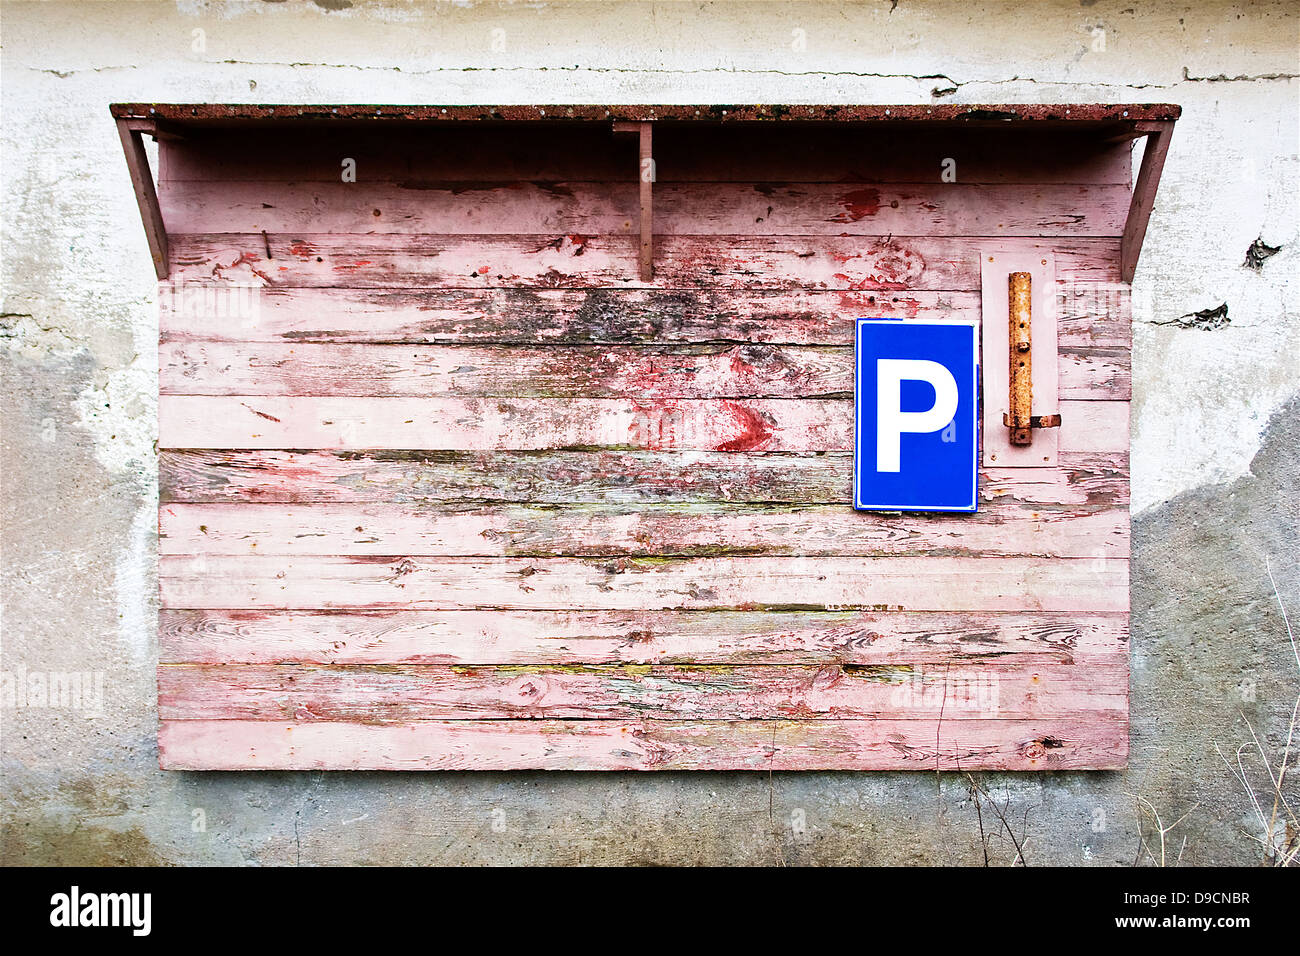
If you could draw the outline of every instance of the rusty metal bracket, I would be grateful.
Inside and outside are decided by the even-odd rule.
[[[639,138],[639,161],[638,165],[639,179],[640,229],[639,272],[641,281],[650,282],[653,278],[653,224],[652,191],[655,174],[652,144],[652,121],[627,122],[619,121],[613,124],[613,132],[618,133],[637,133]]]
[[[157,278],[161,280],[166,279],[169,273],[169,258],[167,236],[156,191],[143,142],[143,137],[146,133],[157,136],[157,131],[153,120],[130,118],[117,118],[116,122],[154,265]]]
[[[1027,272],[1011,272],[1008,277],[1008,351],[1009,385],[1008,406],[1010,411],[1003,414],[1003,422],[1010,430],[1010,442],[1014,445],[1028,445],[1032,443],[1032,429],[1058,427],[1061,421],[1060,414],[1032,415],[1032,275]]]

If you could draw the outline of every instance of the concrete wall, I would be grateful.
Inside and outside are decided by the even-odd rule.
[[[1300,607],[1300,431],[1299,139],[1300,11],[1293,2],[926,2],[899,0],[853,4],[565,4],[209,3],[2,4],[0,8],[4,299],[0,319],[0,476],[3,482],[1,668],[7,675],[85,672],[103,677],[100,707],[93,675],[82,707],[0,709],[4,863],[494,863],[975,863],[1009,863],[1017,852],[987,801],[1006,815],[1031,864],[1131,864],[1159,812],[1173,857],[1196,863],[1257,863],[1264,831],[1221,757],[1251,740],[1246,718],[1272,754],[1280,748],[1300,679],[1265,561],[1294,620]],[[155,747],[155,297],[150,260],[107,103],[118,100],[316,102],[950,102],[1173,101],[1184,105],[1135,285],[1132,757],[1128,772],[981,776],[978,785],[957,774],[387,774],[191,774],[158,772]],[[1282,249],[1255,270],[1242,265],[1255,239]],[[1227,323],[1193,315],[1227,303]],[[986,800],[982,841],[974,800]]]

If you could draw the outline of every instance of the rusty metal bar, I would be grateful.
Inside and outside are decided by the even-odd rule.
[[[1009,440],[1011,444],[1024,446],[1032,443],[1032,429],[1058,427],[1062,421],[1059,414],[1036,416],[1032,414],[1033,397],[1032,378],[1032,275],[1027,272],[1015,272],[1008,275],[1008,341],[1009,385],[1008,412],[1003,415],[1003,422],[1010,430]]]
[[[114,117],[146,118],[188,124],[240,121],[306,122],[401,121],[411,122],[522,121],[561,123],[576,121],[617,122],[664,121],[797,123],[801,121],[903,123],[918,122],[981,127],[1042,124],[1055,127],[1098,125],[1117,129],[1141,121],[1175,121],[1181,114],[1181,107],[1173,104],[806,104],[659,104],[610,105],[576,104],[453,105],[166,103],[115,103],[110,106]]]
[[[142,138],[147,129],[135,128],[140,125],[129,119],[118,118],[116,122],[141,215],[157,278],[161,280],[167,278],[169,270],[167,235]]]
[[[1032,416],[1031,287],[1031,274],[1027,272],[1010,273],[1008,280],[1009,296],[1009,412],[1010,442],[1016,445],[1029,445],[1032,441],[1030,421]]]

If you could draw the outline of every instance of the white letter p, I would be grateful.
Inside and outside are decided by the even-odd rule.
[[[952,374],[944,365],[929,360],[895,359],[877,359],[877,472],[899,472],[901,468],[901,433],[927,433],[941,430],[953,420],[958,404],[958,386]],[[927,381],[935,390],[935,402],[929,410],[921,412],[901,412],[901,384],[903,380]]]

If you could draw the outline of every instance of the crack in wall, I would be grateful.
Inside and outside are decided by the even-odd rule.
[[[600,74],[664,75],[668,76],[727,75],[777,76],[794,78],[809,77],[880,79],[941,80],[951,84],[951,88],[935,89],[934,97],[949,95],[964,86],[981,85],[1006,85],[1021,83],[1050,86],[1139,90],[1148,89],[1171,89],[1183,82],[1249,82],[1300,79],[1300,74],[1278,73],[1228,76],[1224,74],[1209,76],[1192,76],[1186,66],[1182,68],[1182,79],[1171,82],[1110,82],[1090,80],[1059,80],[1021,76],[959,80],[943,73],[880,72],[844,70],[784,70],[773,68],[758,69],[731,67],[713,67],[686,69],[655,67],[570,66],[560,65],[508,66],[447,66],[413,69],[396,66],[304,61],[253,61],[226,59],[218,61],[201,61],[204,66],[236,65],[259,68],[282,67],[291,69],[306,68],[396,73],[412,76],[425,76],[461,73],[537,73],[556,72]],[[128,64],[65,70],[28,67],[34,72],[49,74],[61,79],[70,78],[78,74],[138,70],[140,65]]]

